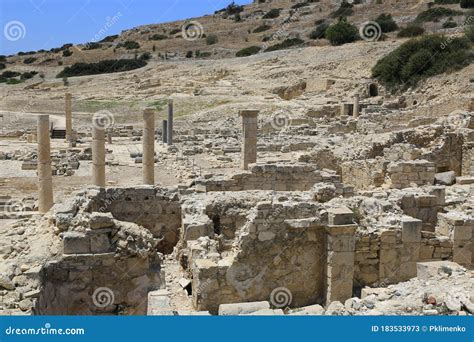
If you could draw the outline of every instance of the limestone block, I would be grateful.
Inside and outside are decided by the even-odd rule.
[[[345,207],[340,207],[338,208],[330,208],[326,211],[328,211],[328,221],[329,225],[333,226],[338,225],[348,225],[353,223],[353,218],[354,214],[353,213],[349,208]]]
[[[460,226],[455,226],[453,230],[453,236],[452,236],[454,241],[460,241],[465,240],[463,241],[468,241],[472,239],[473,235],[474,226],[468,225],[458,225]]]
[[[420,242],[421,240],[422,221],[414,218],[405,216],[406,217],[403,217],[401,221],[402,225],[402,241],[405,243]]]
[[[63,254],[86,254],[91,252],[90,240],[85,234],[77,232],[65,232],[63,235]]]
[[[150,316],[173,316],[174,314],[171,308],[170,303],[169,294],[167,290],[161,289],[162,290],[153,291],[148,293],[148,299],[147,314]]]
[[[111,213],[107,213],[93,212],[90,217],[89,224],[91,229],[97,229],[113,227],[114,225],[114,221],[113,217]]]
[[[111,248],[111,246],[108,232],[103,232],[105,233],[99,233],[91,234],[90,239],[90,243],[91,253],[106,253],[110,252]]]
[[[262,301],[258,302],[237,303],[229,304],[223,304],[219,305],[218,312],[219,316],[231,316],[249,314],[256,312],[261,310],[270,309],[270,305],[268,301]]]

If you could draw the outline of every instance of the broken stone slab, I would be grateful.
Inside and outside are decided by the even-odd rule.
[[[325,311],[323,307],[318,304],[314,304],[316,305],[312,305],[304,307],[299,308],[291,311],[289,315],[311,315],[316,316],[323,315]]]
[[[180,316],[211,316],[210,312],[208,311],[201,311],[183,310],[177,310],[177,315]]]
[[[174,316],[174,312],[171,308],[170,303],[169,292],[165,289],[162,289],[154,291],[148,293],[148,300],[147,315],[152,316]]]
[[[66,232],[62,234],[63,242],[63,254],[87,254],[91,252],[90,240],[85,234],[77,232]]]
[[[266,309],[270,309],[270,305],[268,301],[261,301],[259,302],[251,302],[241,303],[223,304],[219,305],[218,314],[220,316],[228,316],[243,315],[253,313],[257,311]]]
[[[282,309],[263,309],[245,315],[254,316],[271,316],[280,315],[284,315],[284,313]]]
[[[452,185],[455,183],[456,179],[456,175],[454,171],[449,171],[445,172],[437,173],[435,175],[435,184],[446,185]]]
[[[187,287],[192,283],[191,280],[185,278],[181,278],[178,282],[179,284],[183,289]]]
[[[417,278],[424,280],[428,280],[433,277],[441,274],[445,274],[450,275],[453,271],[458,270],[464,269],[458,264],[454,262],[448,261],[432,261],[430,262],[421,262],[417,263]]]

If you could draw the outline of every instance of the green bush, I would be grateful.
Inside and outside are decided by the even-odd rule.
[[[13,85],[18,84],[23,82],[24,81],[19,79],[13,78],[12,79],[8,79],[6,83],[10,85]]]
[[[271,26],[264,24],[261,25],[255,29],[254,28],[253,33],[258,33],[266,31],[272,28],[271,27]]]
[[[446,29],[450,28],[454,28],[458,26],[457,25],[456,22],[448,20],[449,21],[444,22],[442,26],[442,28]]]
[[[280,16],[281,9],[277,8],[273,8],[275,9],[272,9],[268,12],[261,18],[265,19],[271,19],[276,18]]]
[[[149,52],[145,52],[141,54],[138,58],[140,60],[147,61],[151,59],[151,54]]]
[[[460,7],[463,8],[474,8],[474,0],[461,0],[460,3]]]
[[[140,48],[140,44],[134,41],[126,41],[123,43],[121,43],[116,46],[119,47],[123,47],[128,50],[131,50]]]
[[[427,10],[418,14],[415,20],[417,22],[428,22],[437,21],[443,17],[447,17],[454,16],[462,14],[462,12],[443,7],[435,7]]]
[[[414,25],[410,25],[400,30],[397,36],[401,38],[410,38],[422,35],[425,31],[423,27],[418,26]]]
[[[460,3],[460,0],[435,0],[434,3],[439,4],[456,4]]]
[[[326,23],[322,23],[318,25],[315,30],[312,31],[309,36],[310,39],[321,39],[325,37],[325,33],[327,29],[329,26],[330,25]]]
[[[206,37],[206,44],[208,45],[212,45],[217,43],[218,41],[218,39],[216,35],[210,35]]]
[[[102,44],[101,44],[97,42],[90,42],[86,44],[85,45],[83,49],[84,50],[91,50],[98,49],[102,48]]]
[[[211,52],[202,52],[198,50],[195,54],[196,58],[206,58],[211,56],[212,55]]]
[[[276,51],[278,50],[287,49],[294,46],[300,45],[304,43],[304,41],[298,38],[294,38],[290,39],[287,39],[282,42],[269,47],[264,51],[267,52]]]
[[[0,55],[0,62],[6,62],[7,60],[6,56],[4,55]]]
[[[23,80],[29,79],[34,77],[37,73],[36,71],[33,71],[29,72],[23,72],[25,73],[21,74],[20,79]]]
[[[139,59],[123,59],[119,60],[105,60],[95,63],[76,63],[71,66],[65,68],[55,77],[60,78],[78,76],[91,75],[107,73],[123,72],[124,71],[132,70],[143,67],[147,65],[146,61]]]
[[[38,59],[34,57],[30,57],[23,60],[24,65],[25,64],[31,64],[35,62]]]
[[[467,38],[456,38],[448,39],[444,36],[430,35],[408,41],[378,61],[372,70],[372,75],[376,78],[389,89],[393,90],[398,89],[405,89],[409,87],[414,86],[421,80],[441,73],[458,70],[470,64],[474,59],[474,54],[470,49],[470,44]]]
[[[2,70],[6,68],[6,64],[4,63],[0,63],[0,70]]]
[[[21,73],[14,71],[4,71],[0,76],[0,77],[5,78],[13,78],[21,75]]]
[[[244,57],[253,55],[258,53],[261,51],[261,47],[257,46],[251,46],[240,50],[236,53],[236,57]]]
[[[154,34],[149,37],[149,40],[155,40],[153,41],[159,40],[163,40],[169,38],[165,35],[161,34]]]
[[[375,20],[380,26],[381,29],[383,33],[393,32],[394,31],[398,30],[398,26],[390,14],[381,13]]]
[[[102,43],[108,42],[112,42],[116,40],[119,36],[118,34],[114,35],[111,35],[107,36],[100,41]]]
[[[352,15],[353,13],[353,6],[352,4],[345,1],[343,1],[340,6],[336,11],[332,12],[330,16],[334,18],[342,17],[346,17]]]
[[[71,50],[67,49],[68,50],[64,50],[62,54],[64,58],[65,57],[68,57],[72,55],[73,53]]]
[[[474,25],[470,25],[465,28],[465,34],[468,39],[472,42],[474,42]]]
[[[174,35],[182,31],[181,29],[177,28],[175,29],[174,29],[169,32],[169,35]]]
[[[358,36],[358,31],[357,27],[348,22],[347,22],[346,18],[341,18],[338,22],[329,26],[326,30],[325,35],[326,39],[330,41],[331,45],[340,45],[352,42],[356,40]]]

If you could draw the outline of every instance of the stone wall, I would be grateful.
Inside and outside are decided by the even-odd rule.
[[[357,189],[367,189],[371,187],[379,187],[384,183],[385,177],[386,166],[389,162],[381,158],[377,158],[375,159],[347,161],[341,164],[341,168],[342,182],[353,185]]]
[[[321,204],[301,202],[259,202],[248,214],[247,221],[237,234],[232,250],[222,251],[217,245],[207,238],[201,238],[196,241],[188,241],[189,268],[192,275],[193,302],[196,309],[216,311],[219,305],[225,303],[270,300],[273,292],[283,290],[291,294],[291,299],[286,306],[294,307],[345,299],[352,297],[352,287],[354,256],[354,234],[356,227],[352,222],[352,212],[346,208],[326,209]]]
[[[468,268],[474,267],[474,218],[462,212],[455,212],[443,213],[438,214],[439,219],[439,223],[436,229],[437,233],[448,237],[453,246],[453,261]]]
[[[410,187],[412,183],[418,186],[427,185],[431,185],[434,183],[435,169],[434,163],[423,160],[415,160],[411,161],[394,162],[389,164],[387,169],[391,187],[399,189]]]
[[[179,240],[181,223],[181,206],[179,200],[177,191],[168,189],[149,186],[142,186],[131,188],[113,188],[101,189],[97,196],[93,197],[92,203],[88,209],[89,212],[110,212],[116,220],[128,222],[133,222],[144,227],[150,231],[154,237],[160,239],[158,250],[163,253],[170,254]]]
[[[376,284],[382,285],[405,281],[416,276],[416,261],[451,260],[453,256],[453,246],[449,239],[431,232],[422,231],[422,221],[409,217],[404,217],[400,223],[401,227],[397,226],[385,230],[369,233],[363,233],[356,238],[355,257],[354,286],[359,288]]]
[[[67,231],[60,234],[63,250],[60,256],[48,261],[42,268],[40,274],[40,293],[34,313],[45,315],[137,314],[145,314],[147,305],[146,300],[148,292],[161,288],[164,284],[164,276],[161,270],[161,256],[156,251],[157,241],[149,231],[133,223],[127,223],[114,220],[110,214],[99,214],[91,217],[89,229]]]
[[[233,175],[230,179],[223,176],[215,176],[195,181],[197,191],[232,191],[255,190],[294,191],[305,191],[310,190],[315,183],[324,182],[340,182],[340,176],[330,171],[320,171],[315,166],[301,163],[299,164],[253,164],[249,167],[249,171]]]

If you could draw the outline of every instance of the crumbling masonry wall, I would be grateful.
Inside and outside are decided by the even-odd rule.
[[[230,178],[216,176],[201,180],[196,181],[196,189],[202,191],[233,191],[256,190],[295,191],[305,191],[310,190],[315,183],[324,182],[340,182],[340,176],[335,174],[319,170],[313,165],[301,163],[292,165],[280,164],[254,164],[249,167],[249,171],[236,174]]]

